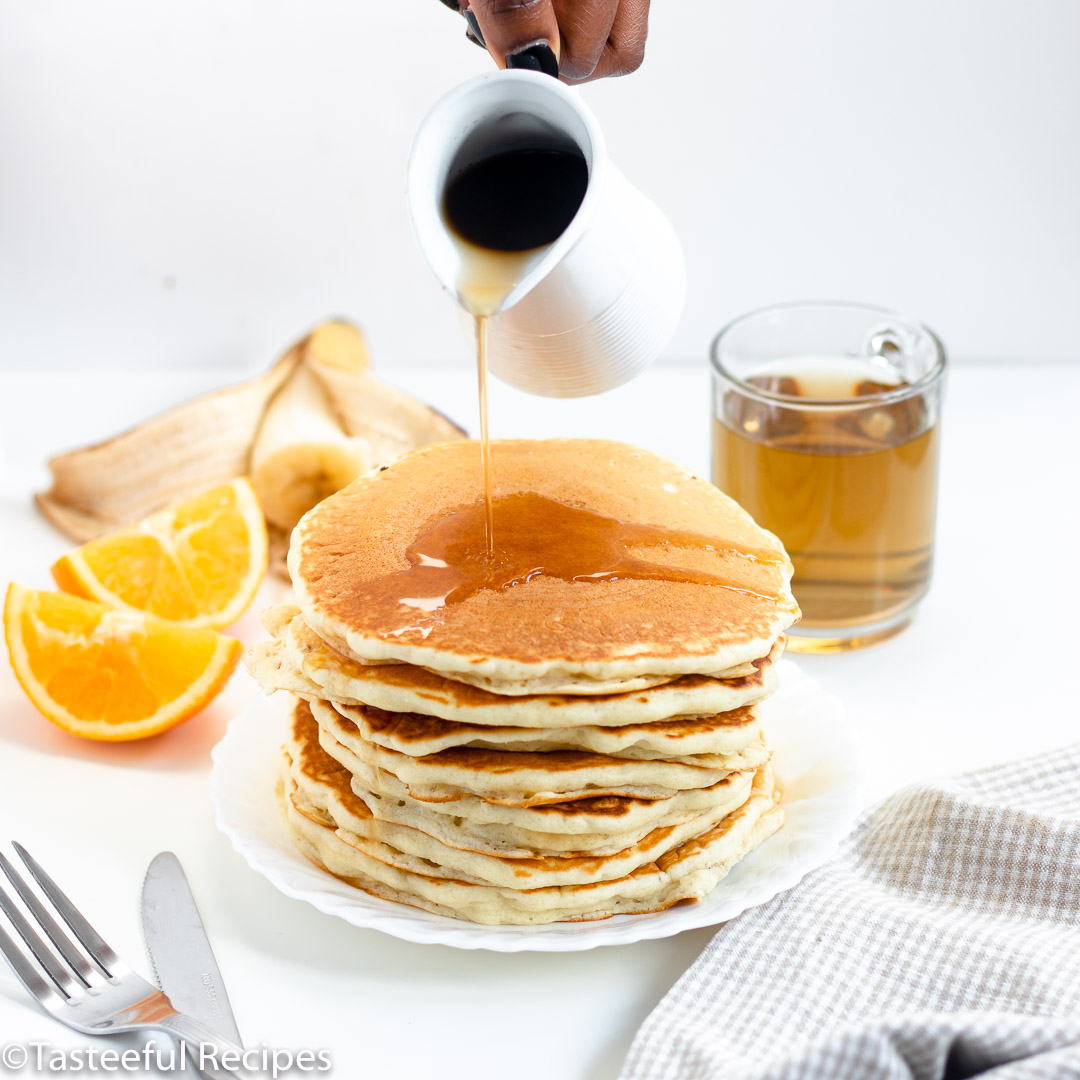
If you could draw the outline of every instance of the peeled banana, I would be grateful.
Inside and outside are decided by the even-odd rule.
[[[363,436],[347,436],[333,413],[322,386],[309,368],[302,366],[269,404],[251,452],[250,476],[268,522],[284,530],[291,530],[303,514],[324,498],[345,486],[371,467],[371,448]]]

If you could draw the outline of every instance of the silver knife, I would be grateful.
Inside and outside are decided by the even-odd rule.
[[[144,880],[141,901],[144,936],[154,974],[159,986],[177,1010],[200,1021],[216,1033],[238,1045],[242,1044],[221,975],[183,869],[177,857],[171,852],[161,852],[152,860]]]

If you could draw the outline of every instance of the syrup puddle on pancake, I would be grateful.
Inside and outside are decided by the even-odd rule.
[[[402,604],[426,615],[465,601],[483,590],[509,590],[546,576],[568,582],[610,582],[630,580],[653,580],[715,586],[778,603],[780,598],[742,586],[729,577],[649,559],[649,551],[669,560],[673,552],[710,553],[751,564],[774,567],[782,564],[772,553],[749,550],[698,533],[674,530],[654,525],[629,523],[588,510],[563,504],[532,491],[494,497],[491,505],[497,541],[493,554],[488,553],[486,541],[486,507],[480,500],[441,517],[416,537],[405,552],[410,568],[370,584],[366,602],[388,613]]]

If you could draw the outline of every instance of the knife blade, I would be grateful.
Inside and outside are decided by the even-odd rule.
[[[242,1042],[220,972],[185,874],[177,857],[171,852],[160,852],[151,862],[144,880],[141,899],[142,920],[145,940],[154,974],[159,986],[177,1010],[199,1020],[216,1033],[242,1047]]]

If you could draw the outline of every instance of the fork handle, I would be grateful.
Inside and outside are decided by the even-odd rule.
[[[167,1032],[183,1041],[192,1053],[190,1059],[205,1080],[256,1080],[256,1075],[242,1068],[230,1069],[210,1063],[204,1066],[202,1060],[204,1051],[211,1052],[214,1060],[219,1062],[224,1052],[243,1055],[243,1047],[223,1038],[200,1022],[184,1014],[176,1013],[153,1025],[159,1029]],[[266,1080],[261,1075],[257,1080]]]

